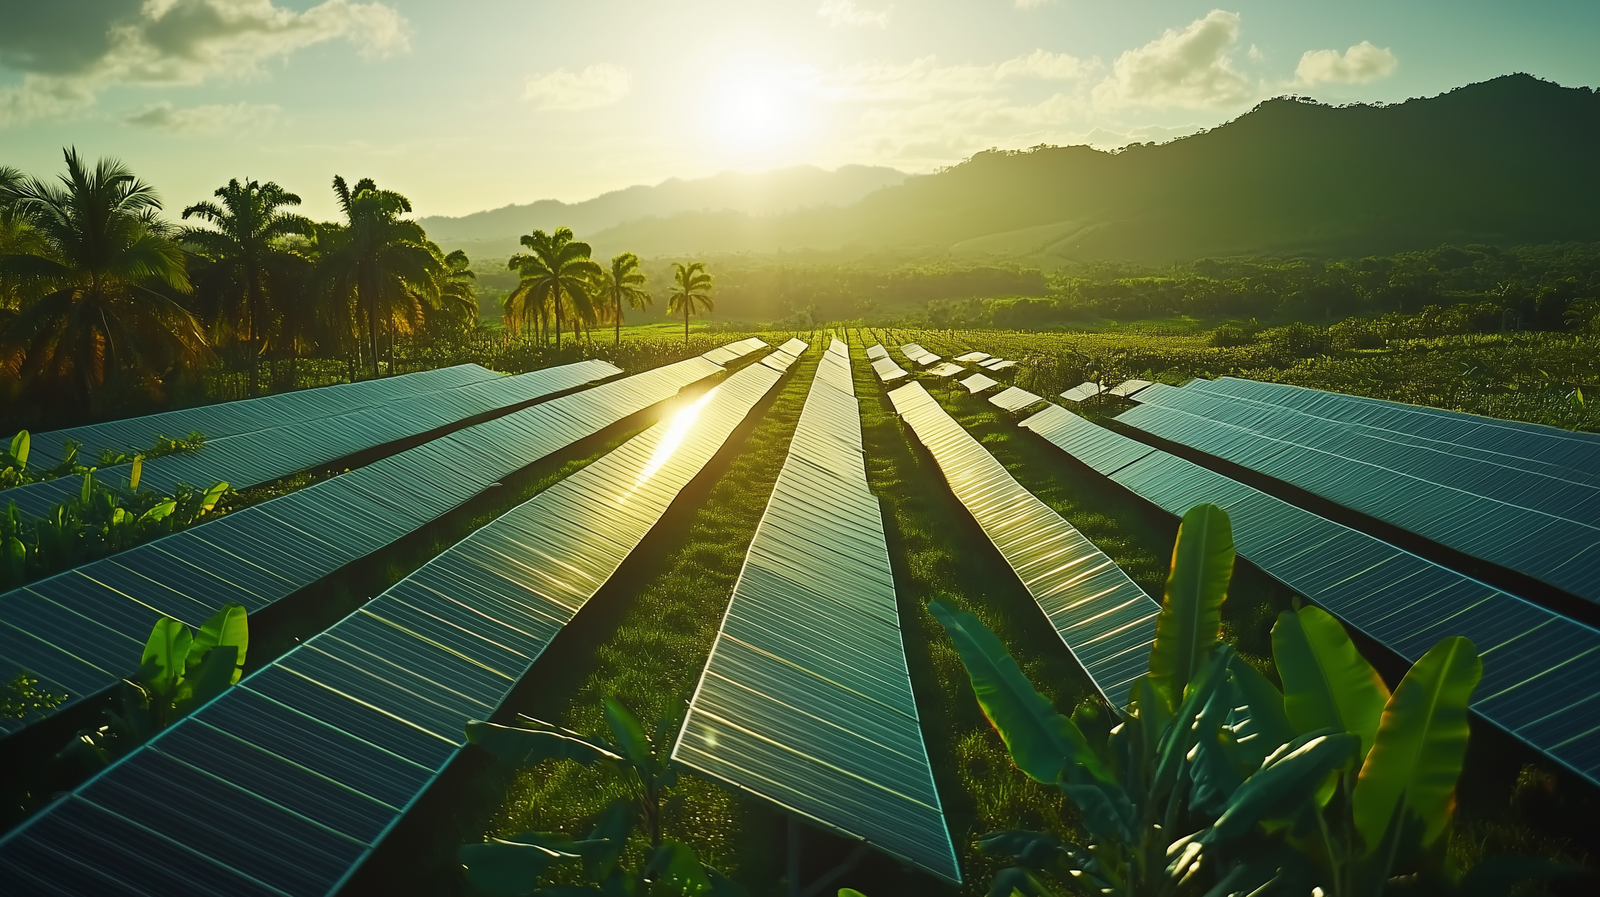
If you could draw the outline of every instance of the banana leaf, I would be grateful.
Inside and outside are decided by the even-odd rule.
[[[1229,517],[1221,508],[1208,503],[1192,507],[1183,517],[1174,548],[1171,567],[1150,656],[1150,678],[1157,691],[1174,707],[1182,703],[1185,687],[1197,673],[1220,636],[1221,611],[1236,558]]]
[[[554,863],[567,857],[560,853],[541,846],[508,840],[495,839],[484,843],[462,844],[457,851],[457,859],[465,866],[468,880],[476,888],[488,894],[518,897],[534,892],[538,878]]]
[[[192,667],[198,664],[212,649],[223,646],[236,648],[236,658],[230,684],[237,683],[241,677],[248,645],[248,625],[246,608],[237,604],[227,604],[204,623],[194,637],[189,651],[188,666]]]
[[[604,746],[576,734],[549,728],[531,728],[507,726],[474,720],[467,723],[465,729],[467,741],[487,750],[500,761],[512,766],[531,765],[545,759],[571,759],[583,763],[602,761],[619,761],[624,759]]]
[[[1317,792],[1333,771],[1354,760],[1359,746],[1359,737],[1346,733],[1323,732],[1305,735],[1285,745],[1268,758],[1263,766],[1232,794],[1223,812],[1201,840],[1208,844],[1224,843],[1244,834],[1259,822],[1293,818],[1305,809],[1313,808]]]
[[[1410,669],[1387,703],[1373,744],[1360,771],[1352,799],[1352,811],[1356,827],[1369,851],[1380,843],[1393,817],[1415,814],[1422,821],[1422,847],[1428,847],[1447,831],[1453,809],[1456,783],[1460,775],[1469,737],[1468,704],[1482,673],[1482,662],[1473,643],[1462,637],[1448,637],[1437,644]]]
[[[171,617],[163,617],[154,624],[141,659],[140,679],[155,691],[170,695],[185,672],[193,637],[188,627],[180,621]]]
[[[1273,653],[1284,687],[1284,709],[1290,723],[1301,733],[1330,728],[1360,735],[1363,755],[1370,752],[1389,693],[1381,678],[1356,648],[1340,622],[1322,609],[1307,606],[1295,611],[1283,611],[1272,630]]]

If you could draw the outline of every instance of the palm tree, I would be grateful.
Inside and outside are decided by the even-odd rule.
[[[478,322],[479,308],[474,287],[476,274],[470,268],[470,260],[463,250],[454,250],[447,255],[436,245],[430,242],[428,246],[439,266],[438,270],[427,285],[427,302],[424,306],[424,316],[428,331],[433,334],[463,333],[471,330]]]
[[[685,324],[685,346],[689,338],[689,319],[691,314],[714,311],[714,302],[710,294],[713,283],[712,275],[705,271],[703,262],[692,262],[686,265],[674,262],[674,284],[668,307],[669,313],[683,312]]]
[[[216,264],[206,280],[217,290],[223,303],[244,314],[246,338],[252,349],[250,395],[259,394],[259,360],[264,351],[267,327],[270,322],[274,279],[283,279],[285,265],[294,263],[296,257],[284,247],[286,237],[311,233],[312,223],[302,216],[280,211],[285,206],[300,206],[301,199],[272,182],[262,185],[253,180],[243,185],[235,178],[214,193],[223,203],[202,202],[189,206],[183,212],[184,220],[196,215],[216,229],[188,228],[183,239]]]
[[[126,369],[152,382],[177,367],[193,370],[211,354],[199,324],[172,296],[190,290],[184,255],[174,236],[174,229],[157,218],[162,205],[153,190],[116,159],[102,159],[91,171],[72,148],[64,151],[67,172],[55,184],[33,179],[15,183],[7,190],[13,210],[25,218],[40,242],[33,250],[0,255],[0,275],[30,279],[41,286],[41,295],[14,318],[0,338],[0,369],[19,379],[53,383],[86,408],[108,377]]]
[[[575,241],[571,228],[561,227],[551,235],[539,230],[521,237],[520,243],[532,252],[515,254],[509,261],[508,267],[519,272],[521,281],[506,301],[508,323],[516,316],[525,322],[536,309],[542,319],[545,309],[553,309],[557,350],[560,346],[564,308],[571,308],[578,323],[593,318],[592,283],[604,272],[591,258],[591,247],[587,243]]]
[[[611,304],[611,313],[614,320],[616,345],[620,346],[620,328],[623,318],[623,303],[634,309],[648,308],[652,302],[652,296],[642,288],[647,280],[641,269],[637,255],[629,251],[613,258],[609,269],[603,273],[603,289]]]
[[[409,199],[395,192],[378,189],[373,179],[361,179],[352,191],[341,176],[335,176],[332,186],[346,220],[326,259],[339,294],[354,299],[358,316],[366,325],[372,375],[379,376],[379,317],[388,320],[391,347],[395,330],[404,330],[422,314],[418,294],[438,272],[441,265],[429,248],[424,229],[414,221],[400,219],[399,215],[413,211]]]

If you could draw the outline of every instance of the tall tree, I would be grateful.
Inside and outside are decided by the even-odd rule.
[[[531,252],[515,254],[509,261],[509,267],[521,274],[518,286],[508,298],[506,305],[508,318],[516,311],[525,321],[532,310],[552,309],[555,319],[556,348],[560,347],[564,310],[571,310],[577,323],[593,318],[592,285],[604,272],[591,258],[590,244],[574,240],[572,229],[563,227],[549,234],[540,229],[521,237],[520,243]]]
[[[674,263],[674,286],[669,301],[668,312],[675,314],[682,311],[685,323],[685,346],[689,338],[689,321],[691,314],[714,311],[714,301],[710,294],[713,284],[713,278],[705,269],[703,262],[692,262],[688,264]]]
[[[424,314],[428,331],[433,335],[462,334],[471,331],[478,321],[479,309],[474,287],[476,278],[470,266],[470,260],[464,251],[456,250],[446,254],[435,244],[429,243],[439,267],[427,286]]]
[[[86,408],[109,377],[124,370],[143,377],[152,388],[159,387],[160,377],[177,368],[194,369],[211,355],[198,321],[172,297],[190,290],[185,259],[172,227],[158,220],[161,204],[153,189],[115,159],[102,159],[91,170],[71,148],[63,150],[67,169],[56,184],[30,178],[12,185],[7,192],[14,210],[24,216],[40,242],[31,250],[0,255],[0,272],[41,284],[41,296],[16,316],[0,338],[0,371],[29,382],[46,382]]]
[[[251,396],[259,394],[259,366],[274,309],[273,281],[282,282],[286,276],[285,268],[299,259],[285,245],[287,236],[311,234],[312,223],[302,216],[282,211],[283,207],[300,205],[301,199],[272,182],[262,185],[253,180],[243,184],[232,178],[227,185],[214,191],[222,205],[207,201],[188,206],[182,218],[198,217],[215,229],[187,228],[183,240],[215,264],[205,281],[218,292],[223,305],[233,307],[245,321],[243,330],[252,354],[250,385]]]
[[[640,269],[640,261],[635,253],[626,252],[613,258],[610,267],[603,273],[603,291],[608,300],[615,327],[615,343],[620,347],[620,328],[623,318],[623,303],[634,309],[649,307],[653,301],[651,296],[643,287],[647,279]]]
[[[342,233],[332,240],[323,260],[335,281],[338,294],[353,298],[360,318],[367,328],[367,346],[373,377],[379,376],[379,342],[380,320],[387,323],[391,345],[394,331],[420,316],[419,293],[438,272],[441,265],[431,250],[421,225],[398,216],[413,211],[409,199],[396,192],[378,189],[373,179],[361,179],[352,191],[341,176],[334,176],[333,188],[344,218]]]

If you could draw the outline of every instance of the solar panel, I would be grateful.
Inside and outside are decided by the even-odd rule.
[[[1384,433],[1408,444],[1437,448],[1466,457],[1495,461],[1514,459],[1544,473],[1584,485],[1600,485],[1600,434],[1563,430],[1551,427],[1282,384],[1227,377],[1216,380],[1195,380],[1186,389],[1288,408],[1321,419],[1345,423]]]
[[[1152,381],[1135,378],[1125,381],[1105,391],[1110,395],[1122,398],[1127,398],[1152,385]]]
[[[888,351],[880,344],[869,347],[866,351],[867,358],[871,361],[889,357]]]
[[[791,338],[777,348],[793,356],[798,356],[808,349],[809,344],[797,338]]]
[[[391,402],[420,393],[448,389],[480,381],[497,379],[503,376],[473,363],[371,380],[294,391],[52,431],[32,434],[31,465],[41,468],[53,467],[62,460],[65,440],[80,442],[79,459],[94,464],[104,450],[132,453],[149,448],[158,436],[181,437],[197,430],[212,440],[282,425],[294,421],[305,422]]]
[[[1153,403],[1158,404],[1167,396],[1181,392],[1183,388],[1164,383],[1156,382],[1130,395],[1131,400],[1137,403]]]
[[[998,385],[998,382],[987,376],[981,373],[976,373],[958,382],[972,394],[976,394],[994,386]]]
[[[979,363],[979,366],[985,369],[992,369],[994,365],[996,365],[1005,360],[997,357],[990,357],[990,358]]]
[[[24,668],[38,676],[44,689],[70,698],[58,711],[132,673],[151,626],[164,613],[196,627],[225,603],[236,602],[254,613],[450,511],[504,477],[720,371],[711,363],[696,357],[556,399],[451,434],[289,494],[0,595],[0,673],[6,680]],[[19,729],[23,721],[0,719],[0,731]]]
[[[1099,395],[1103,392],[1102,384],[1090,381],[1079,385],[1061,393],[1060,398],[1070,402],[1078,403]]]
[[[991,357],[986,353],[977,351],[973,351],[957,357],[954,361],[965,363],[981,362]]]
[[[1600,777],[1600,631],[1411,554],[1378,539],[1333,522],[1052,406],[1021,423],[1090,467],[1176,516],[1196,504],[1210,501],[1230,511],[1238,555],[1413,663],[1442,638],[1458,634],[1470,638],[1483,655],[1483,677],[1473,696],[1472,709],[1483,718],[1594,782]]]
[[[293,419],[276,426],[210,440],[196,452],[151,458],[143,462],[140,488],[171,494],[180,483],[203,487],[221,481],[241,490],[394,441],[419,435],[492,410],[522,404],[587,383],[621,374],[621,370],[602,360],[588,360],[508,377],[498,377],[430,392],[418,392],[381,404],[315,420]],[[0,505],[12,501],[27,516],[47,516],[52,508],[75,497],[81,489],[80,478],[65,477],[0,492]],[[130,465],[98,469],[95,476],[110,487],[127,489]]]
[[[673,759],[853,839],[862,840],[902,860],[959,885],[960,872],[931,771],[909,678],[880,507],[866,481],[859,419],[847,351],[841,346],[824,354],[795,431],[791,447],[751,546],[723,623],[676,744]]]
[[[1574,482],[1507,457],[1494,461],[1457,454],[1442,442],[1424,446],[1388,431],[1316,417],[1293,409],[1187,388],[1166,393],[1118,417],[1126,424],[1259,472],[1461,552],[1525,574],[1591,601],[1600,601],[1600,486]]]
[[[340,886],[461,750],[467,720],[488,718],[565,624],[615,571],[781,375],[758,364],[737,373],[686,408],[497,519],[438,556],[356,612],[246,679],[0,840],[0,876],[29,890],[57,894],[152,893],[170,888],[174,868],[205,881],[204,892],[234,894],[327,894]],[[205,795],[172,813],[169,794]],[[129,863],[129,851],[148,861]],[[569,524],[571,513],[589,524]]]
[[[948,362],[939,364],[925,372],[934,376],[942,378],[949,377],[959,373],[964,373],[965,369],[960,365]]]
[[[705,353],[700,357],[718,364],[724,364],[744,357],[769,346],[758,337],[752,337],[722,346]]]
[[[872,366],[879,379],[885,383],[908,376],[908,373],[887,356],[872,362]]]
[[[993,360],[992,363],[988,363],[980,366],[986,367],[989,371],[996,372],[1006,370],[1017,366],[1018,362],[1010,360],[1005,360]]]
[[[989,452],[960,426],[919,384],[912,383],[888,394],[896,410],[933,456],[950,487],[1014,571],[1103,696],[1115,706],[1124,706],[1132,683],[1148,671],[1148,656],[1160,607],[1107,556],[1051,508],[1021,486]]]
[[[988,398],[991,404],[1008,411],[1019,411],[1045,400],[1041,397],[1018,387],[1010,387],[1005,390]]]

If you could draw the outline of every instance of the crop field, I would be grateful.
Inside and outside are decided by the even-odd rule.
[[[227,495],[211,517],[150,544],[156,547],[299,507],[305,544],[342,543],[332,490],[364,474],[416,490],[377,497],[402,522],[251,606],[249,646],[233,685],[132,739],[116,729],[131,704],[114,680],[153,675],[137,644],[102,632],[73,651],[124,650],[98,662],[111,677],[58,708],[30,709],[21,690],[5,700],[19,712],[0,749],[7,770],[0,870],[42,881],[39,861],[67,833],[155,829],[261,893],[520,893],[640,874],[661,894],[720,894],[724,875],[750,895],[799,894],[811,881],[868,894],[987,894],[1015,855],[979,844],[990,832],[1027,829],[1073,843],[1107,836],[1069,791],[1024,772],[1012,719],[980,689],[972,649],[950,620],[986,628],[1048,707],[1081,725],[1113,713],[1084,653],[956,485],[964,474],[896,410],[919,389],[1017,483],[1155,603],[1170,598],[1179,516],[1018,424],[1023,417],[919,368],[900,348],[915,343],[947,360],[973,350],[1019,362],[994,378],[1052,399],[1079,382],[1239,377],[1583,431],[1600,430],[1600,346],[1594,338],[1533,332],[1392,341],[1377,351],[1301,345],[1271,336],[1231,347],[1182,322],[1070,333],[849,329],[750,333],[657,325],[599,332],[559,351],[500,334],[441,350],[397,346],[392,374],[471,363],[509,374],[600,358],[625,374],[528,400],[502,417],[467,418],[446,437],[386,442],[347,465],[316,465]],[[710,706],[701,684],[715,647],[746,625],[729,613],[730,599],[764,574],[751,547],[775,514],[774,488],[814,446],[842,440],[812,408],[823,389],[853,393],[861,445],[834,453],[859,467],[881,523],[904,664],[860,680],[904,679],[921,744],[893,748],[908,772],[853,767],[848,742],[804,742],[843,725],[774,678],[748,686],[785,708],[791,729],[758,732],[751,707]],[[1459,869],[1510,854],[1569,864],[1554,893],[1586,893],[1572,869],[1596,864],[1594,771],[1532,736],[1510,734],[1475,704],[1446,851]],[[668,758],[697,711],[801,757],[815,776],[839,775],[903,797],[901,774],[929,776],[959,884],[913,851],[885,848],[866,802],[851,813],[801,809],[807,777],[746,746],[744,776],[681,763],[667,776],[622,736],[617,707],[636,720],[655,757]],[[1268,561],[1253,562],[1244,519],[1233,521],[1241,552],[1216,620],[1219,648],[1273,689],[1293,690],[1276,630],[1306,602]],[[187,823],[149,822],[131,802],[168,767],[227,781],[246,797],[218,799],[237,827],[212,840]],[[358,747],[307,747],[314,761],[228,726],[245,700],[289,709],[308,743],[348,732]],[[795,678],[861,697],[854,659],[838,656],[835,675],[761,642],[754,650]],[[1401,688],[1413,659],[1349,623],[1351,644],[1392,690]],[[1539,579],[1532,603],[1594,628],[1583,598]],[[1092,400],[1070,409],[1120,435],[1129,402]],[[71,740],[103,746],[105,766],[68,769],[56,755]],[[885,385],[875,376],[866,349],[881,344],[911,376]],[[352,766],[310,767],[342,751],[394,772],[383,784]],[[610,835],[604,864],[589,854],[617,805],[637,824]],[[1484,581],[1506,591],[1535,580],[1497,562]],[[335,712],[300,697],[301,679],[349,701]],[[823,594],[823,572],[800,561],[782,577]],[[781,350],[731,349],[755,336],[774,348],[793,338],[809,344],[790,364]],[[315,656],[347,664],[363,650],[381,687]],[[240,758],[271,756],[296,771],[255,775]],[[341,372],[301,367],[292,386],[333,382]],[[391,632],[419,642],[363,644],[345,632]],[[501,579],[556,597],[541,611]],[[1055,868],[1039,873],[1066,893],[1088,893]],[[229,541],[229,551],[272,573],[250,544]],[[303,880],[266,868],[305,855]],[[854,610],[832,609],[826,622],[845,637]],[[220,380],[205,387],[212,399],[230,399],[242,385]],[[583,548],[603,543],[618,563],[591,563]],[[163,846],[139,861],[141,872],[171,861]],[[293,824],[246,819],[259,803]],[[209,767],[187,745],[229,754]],[[583,517],[595,496],[615,519]],[[102,572],[124,555],[109,549],[94,561]],[[102,873],[87,861],[73,873],[86,883]],[[145,713],[161,698],[145,683]],[[45,690],[66,676],[47,668]],[[27,632],[22,616],[0,623]]]

